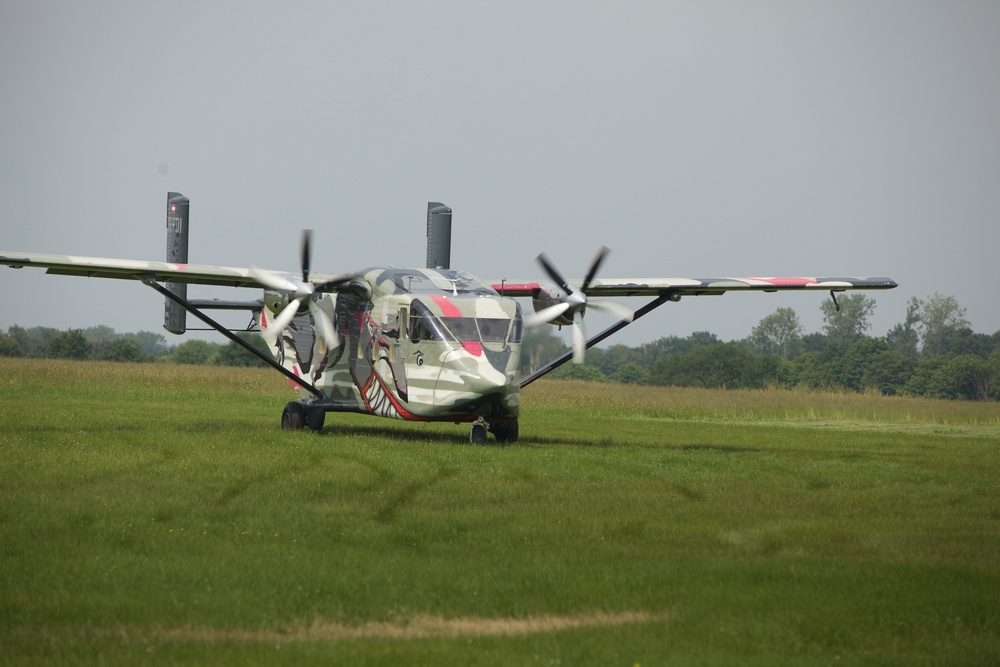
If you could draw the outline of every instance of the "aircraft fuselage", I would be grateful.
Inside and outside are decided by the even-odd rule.
[[[483,419],[492,422],[514,421],[519,416],[519,374],[522,321],[520,307],[514,299],[502,297],[491,287],[473,275],[462,271],[380,267],[363,270],[348,289],[314,295],[314,302],[329,315],[339,334],[339,346],[330,350],[316,329],[312,314],[305,309],[277,339],[272,352],[278,362],[326,395],[325,410],[366,413],[409,420],[472,421]],[[263,331],[288,302],[288,295],[267,290],[257,323]],[[312,397],[309,391],[296,387],[304,400]]]

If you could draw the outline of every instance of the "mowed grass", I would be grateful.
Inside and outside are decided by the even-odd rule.
[[[280,408],[293,396],[285,381],[267,370],[2,359],[0,363],[0,664],[386,664],[657,665],[1000,664],[1000,406],[984,404],[780,391],[735,392],[539,381],[524,391],[519,445],[479,447],[468,444],[468,425],[404,423],[354,415],[330,415],[321,434],[280,431]]]

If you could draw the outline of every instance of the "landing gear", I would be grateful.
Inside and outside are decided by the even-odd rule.
[[[284,408],[281,419],[281,425],[284,430],[300,430],[306,427],[314,431],[318,431],[322,429],[325,421],[325,410],[319,409],[308,409],[298,402],[289,402]]]
[[[325,420],[326,411],[321,409],[314,409],[306,412],[306,426],[311,430],[319,432],[318,431],[322,430]]]
[[[470,442],[476,445],[485,445],[487,441],[487,426],[484,420],[478,420],[471,425]]]
[[[302,405],[297,402],[288,402],[284,408],[281,419],[281,425],[284,430],[299,430],[305,427],[306,421],[306,414]]]
[[[497,443],[514,443],[518,441],[519,433],[518,420],[508,422],[499,422],[490,425],[490,430],[495,436]]]
[[[472,423],[470,435],[470,441],[472,444],[483,445],[487,443],[488,433],[492,433],[498,444],[512,443],[518,441],[519,430],[517,421],[503,422],[498,422],[489,424],[484,420],[480,419]]]

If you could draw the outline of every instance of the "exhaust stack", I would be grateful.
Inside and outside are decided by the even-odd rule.
[[[188,261],[189,199],[178,192],[168,192],[166,221],[167,233],[166,262],[185,265]],[[179,305],[169,299],[165,299],[164,318],[164,328],[169,332],[180,335],[186,332],[186,311]],[[174,294],[186,300],[187,296],[187,284],[167,282],[164,287]]]
[[[439,202],[429,202],[427,218],[427,251],[426,268],[433,269],[450,269],[451,225],[452,209]]]

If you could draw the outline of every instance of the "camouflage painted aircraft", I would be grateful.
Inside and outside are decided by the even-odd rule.
[[[537,260],[554,285],[535,282],[482,281],[471,273],[450,269],[451,210],[438,202],[428,206],[428,266],[433,268],[376,267],[343,274],[311,273],[310,232],[303,234],[300,273],[250,268],[230,268],[187,263],[188,198],[168,192],[168,256],[166,262],[126,260],[0,251],[0,266],[45,268],[51,274],[139,280],[166,297],[165,328],[174,333],[184,333],[186,311],[258,356],[289,379],[300,398],[285,405],[280,424],[286,429],[322,429],[327,412],[354,412],[407,420],[471,423],[470,441],[483,445],[491,432],[499,443],[517,441],[521,389],[567,361],[583,362],[585,350],[661,305],[687,296],[716,295],[731,291],[827,290],[836,301],[835,293],[855,289],[892,289],[897,284],[889,278],[595,278],[608,249],[599,250],[582,281],[566,280],[543,254]],[[547,324],[573,327],[573,350],[524,378],[520,372],[522,328]],[[204,313],[214,308],[252,311],[255,329],[263,338],[271,355],[264,354]],[[248,301],[188,300],[187,283],[263,289],[263,298]],[[588,340],[582,319],[589,308],[607,310],[621,320]],[[617,302],[594,300],[590,297],[637,297],[653,297],[635,312]],[[534,313],[524,317],[515,296],[531,298]]]

